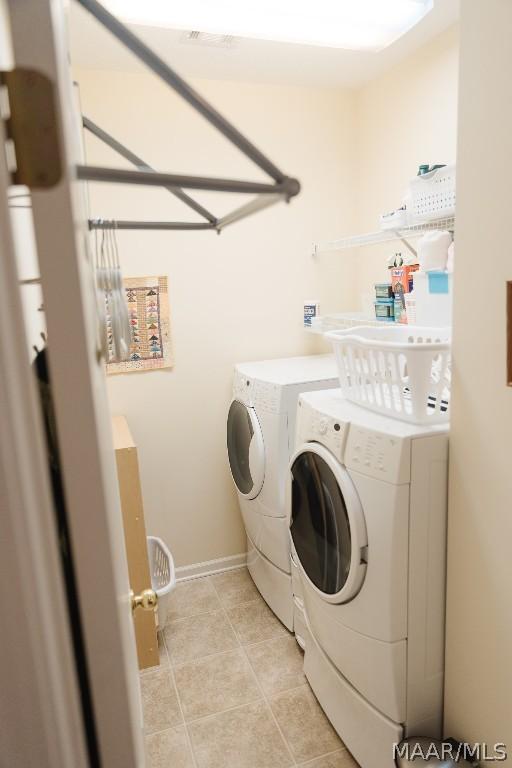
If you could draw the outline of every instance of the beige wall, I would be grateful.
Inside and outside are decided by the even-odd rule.
[[[409,180],[416,174],[419,163],[449,163],[455,161],[456,143],[458,57],[458,27],[453,27],[420,49],[417,53],[360,90],[356,96],[357,176],[357,225],[360,232],[370,232],[379,228],[379,215],[401,205]],[[359,294],[371,291],[374,282],[387,280],[386,256],[404,248],[399,242],[386,245],[358,250],[358,278]]]
[[[179,566],[243,552],[245,545],[239,511],[225,456],[225,423],[234,362],[308,353],[318,350],[318,340],[302,330],[302,303],[305,298],[319,298],[325,312],[351,306],[351,262],[330,256],[315,261],[311,256],[311,244],[328,233],[353,230],[353,95],[349,92],[199,81],[196,86],[286,172],[297,176],[303,184],[302,194],[287,207],[284,203],[226,229],[220,237],[212,233],[119,232],[118,236],[125,276],[169,275],[172,331],[175,353],[175,370],[121,375],[108,378],[112,412],[126,414],[139,449],[148,532],[165,538]],[[170,171],[264,179],[263,175],[153,76],[107,72],[78,71],[83,111],[155,167]],[[89,188],[93,215],[121,218],[154,219],[188,218],[188,211],[163,191],[94,185]],[[87,141],[88,162],[124,166],[122,161],[92,138]],[[240,199],[201,194],[197,197],[221,214],[239,203]]]
[[[505,386],[506,324],[505,285],[512,277],[509,235],[510,203],[510,169],[512,165],[512,104],[510,100],[512,8],[510,0],[463,3],[461,29],[460,127],[458,152],[457,257],[454,316],[454,383],[451,443],[446,680],[446,732],[467,741],[506,742],[512,763],[512,675],[511,652],[512,622],[512,467],[511,463],[512,423],[512,389]]]

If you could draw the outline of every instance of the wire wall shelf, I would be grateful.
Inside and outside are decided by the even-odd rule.
[[[310,333],[322,335],[329,331],[338,330],[342,330],[359,326],[382,326],[382,321],[376,320],[375,316],[370,316],[363,312],[343,312],[318,316],[312,320],[311,326],[304,326],[304,330]]]
[[[324,252],[344,250],[380,244],[400,240],[406,243],[410,239],[420,236],[426,232],[438,229],[448,230],[453,232],[455,228],[455,216],[436,219],[394,230],[383,230],[375,232],[347,237],[336,240],[320,242],[314,244],[314,255]]]

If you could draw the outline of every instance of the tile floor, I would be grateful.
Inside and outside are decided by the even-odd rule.
[[[303,658],[294,638],[275,617],[257,591],[246,569],[238,569],[223,574],[197,579],[178,585],[173,593],[166,624],[159,636],[161,666],[141,673],[141,682],[149,768],[285,768],[298,765],[304,768],[358,768],[320,708],[302,672]]]

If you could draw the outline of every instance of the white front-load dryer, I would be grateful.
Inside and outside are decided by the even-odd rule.
[[[375,414],[345,400],[338,389],[304,394],[299,399],[295,450],[291,458],[287,500],[291,537],[298,564],[306,617],[312,637],[305,651],[305,671],[318,699],[341,736],[363,768],[393,768],[393,743],[406,735],[440,735],[442,714],[447,472],[447,428],[443,426],[416,426]]]
[[[338,386],[337,370],[333,355],[314,355],[308,356],[237,364],[235,368],[232,399],[227,418],[227,448],[231,474],[236,488],[247,537],[248,568],[256,585],[269,606],[288,629],[293,630],[293,604],[291,578],[289,528],[286,516],[285,497],[289,461],[294,442],[297,401],[301,392]]]

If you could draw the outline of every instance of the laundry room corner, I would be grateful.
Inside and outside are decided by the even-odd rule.
[[[412,171],[433,156],[441,163],[455,163],[456,157],[459,30],[457,22],[432,40],[422,46],[406,59],[359,88],[356,93],[357,172],[356,176],[357,218],[355,232],[372,232],[381,213],[389,209],[390,201],[402,201]],[[386,258],[390,245],[359,249],[357,267],[358,283],[357,296],[363,294],[376,282],[387,280]],[[402,243],[396,242],[396,249],[408,253]]]

